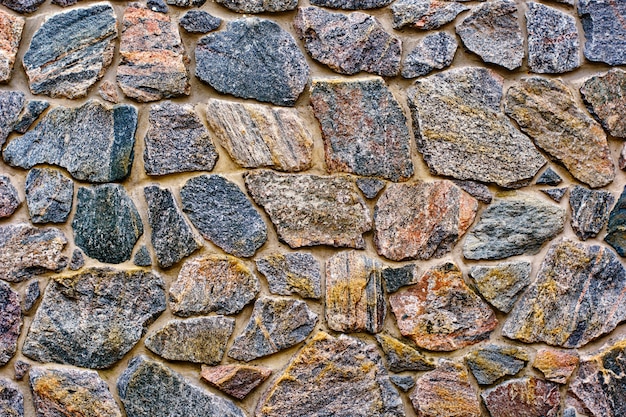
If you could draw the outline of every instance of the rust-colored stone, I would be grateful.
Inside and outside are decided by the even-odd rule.
[[[25,23],[25,18],[15,16],[0,10],[0,82],[6,82],[11,78],[11,74],[20,42],[23,28]]]
[[[232,365],[227,365],[211,367],[202,365],[201,377],[211,385],[217,388],[223,392],[240,400],[244,399],[247,395],[271,375],[272,370],[268,368],[245,365],[234,364]]]
[[[561,398],[558,385],[554,383],[533,377],[527,377],[519,379],[511,380],[503,383],[491,389],[484,391],[481,395],[491,417],[556,417],[560,415],[560,404]]]
[[[561,384],[565,384],[575,369],[579,362],[579,354],[575,351],[562,351],[546,348],[542,348],[537,353],[533,365],[536,369],[540,370],[549,381],[555,382]]]

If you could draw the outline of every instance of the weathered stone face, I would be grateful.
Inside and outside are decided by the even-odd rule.
[[[25,100],[25,94],[19,91],[0,91],[0,146],[4,145],[7,138],[13,129],[24,106]]]
[[[24,401],[23,396],[18,387],[8,380],[4,379],[0,379],[0,413],[5,416],[12,417],[24,417]]]
[[[604,239],[607,243],[611,245],[619,255],[623,257],[626,256],[626,187],[625,187],[617,202],[611,211],[609,217],[609,221],[607,227],[607,234]]]
[[[322,293],[321,288],[321,269],[319,261],[309,253],[300,253],[272,253],[255,260],[258,271],[264,276],[268,282],[270,292],[274,294],[283,295],[288,295],[297,294],[304,298],[320,299]]]
[[[240,13],[253,13],[276,12],[280,12],[292,10],[296,8],[298,4],[298,0],[216,0],[218,3],[231,10]]]
[[[436,0],[396,0],[391,6],[393,17],[393,26],[396,30],[405,27],[426,30],[436,29],[454,20],[456,16],[469,8],[456,1]]]
[[[0,10],[0,39],[2,39],[2,43],[0,46],[0,82],[6,82],[10,80],[12,74],[13,66],[18,50],[22,34],[23,28],[25,24],[25,18],[15,16]],[[7,5],[4,1],[3,4]]]
[[[518,261],[516,262],[504,263],[491,266],[472,266],[468,274],[473,278],[475,286],[478,291],[488,302],[499,310],[508,313],[513,307],[518,298],[530,283],[531,263],[526,261]]]
[[[18,194],[9,177],[0,174],[0,218],[4,218],[9,217],[16,211],[21,202],[20,202]]]
[[[490,344],[479,348],[466,355],[465,360],[472,373],[479,384],[484,385],[492,384],[502,377],[509,375],[515,375],[525,366],[529,359],[528,355],[524,350],[511,346],[505,346]]]
[[[386,334],[378,334],[376,338],[382,349],[385,355],[387,365],[390,370],[394,372],[400,372],[410,370],[415,370],[420,371],[431,370],[435,368],[435,364],[434,360],[424,355],[424,354],[405,343]]]
[[[580,239],[585,240],[591,237],[595,237],[605,225],[609,217],[609,211],[613,205],[615,198],[610,192],[598,190],[590,190],[580,186],[575,186],[570,191],[569,201],[571,209],[571,225],[576,234]]]
[[[554,383],[533,377],[527,377],[522,379],[510,380],[483,392],[481,396],[489,412],[492,417],[556,417],[560,415],[561,398],[558,385]]]
[[[537,353],[533,363],[533,367],[541,371],[547,380],[561,384],[565,384],[576,368],[579,363],[579,354],[575,351],[561,351],[554,349],[542,348]]]
[[[3,281],[0,281],[0,366],[6,365],[16,352],[18,340],[21,332],[22,322],[22,313],[19,294],[11,289],[11,287]],[[0,411],[2,411],[2,407],[0,404]],[[0,394],[0,399],[4,396]]]
[[[626,139],[626,120],[623,116],[626,111],[626,72],[619,69],[613,69],[607,73],[591,77],[585,81],[580,90],[583,98],[592,114],[598,119],[607,132],[613,136]]]
[[[32,223],[63,223],[67,220],[73,205],[74,184],[72,180],[68,178],[59,170],[51,168],[33,168],[29,172],[26,178],[25,188],[26,200],[30,217]]]
[[[352,10],[371,9],[376,8],[383,7],[391,3],[394,0],[310,0],[311,4],[318,6],[341,9],[348,10]]]
[[[183,15],[179,21],[180,26],[188,33],[199,33],[203,34],[211,32],[217,29],[222,24],[222,19],[214,16],[202,10],[190,10]]]

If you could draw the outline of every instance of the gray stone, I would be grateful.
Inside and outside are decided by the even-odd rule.
[[[180,191],[183,206],[183,210],[205,239],[209,240],[226,252],[241,257],[251,257],[263,245],[267,238],[267,227],[259,213],[238,186],[219,175],[203,175],[189,179]]]
[[[617,202],[610,213],[607,228],[607,234],[604,239],[608,243],[612,246],[619,255],[623,257],[626,256],[626,187],[625,187]]]
[[[152,265],[151,255],[148,249],[144,244],[139,249],[135,254],[133,259],[133,263],[137,266],[143,267],[147,267]]]
[[[75,244],[80,248],[90,257],[106,263],[122,263],[130,258],[136,242],[143,233],[143,224],[136,207],[124,188],[117,184],[103,184],[92,187],[79,187],[77,195],[77,205],[72,224]]]
[[[15,379],[21,381],[26,374],[27,374],[31,367],[31,365],[30,364],[26,362],[21,360],[17,360],[14,365],[15,377]]]
[[[561,398],[558,384],[533,377],[526,377],[519,379],[509,380],[493,388],[484,391],[481,396],[486,407],[492,417],[556,417],[560,416],[561,403]]]
[[[38,164],[50,164],[64,167],[75,179],[93,182],[108,182],[121,180],[127,177],[132,166],[133,156],[134,136],[137,124],[137,108],[127,105],[119,105],[109,109],[98,101],[92,100],[79,107],[73,108],[57,107],[48,112],[41,122],[23,136],[13,139],[5,149],[3,154],[5,162],[13,166],[29,169]]]
[[[484,385],[488,385],[492,384],[504,376],[517,374],[525,366],[529,359],[528,354],[523,350],[513,346],[504,346],[493,344],[489,344],[475,350],[465,356],[466,363],[479,384]]]
[[[304,298],[310,298],[317,299],[321,298],[322,293],[321,288],[321,270],[320,263],[311,253],[271,253],[255,260],[258,271],[265,277],[269,285],[269,290],[272,294],[285,295],[297,294]]]
[[[71,6],[76,4],[80,0],[52,0],[52,4],[54,4],[62,7],[66,7]]]
[[[39,281],[36,280],[29,283],[25,291],[23,302],[23,310],[26,314],[33,308],[35,304],[39,299],[41,294],[40,289]]]
[[[40,362],[55,362],[96,369],[105,369],[119,361],[142,337],[147,326],[151,323],[165,310],[166,304],[163,280],[154,274],[138,270],[124,271],[99,268],[91,268],[71,276],[55,276],[46,288],[44,296],[31,325],[22,349],[24,355]]]
[[[382,349],[385,355],[387,366],[392,372],[413,371],[423,371],[435,369],[435,361],[407,344],[386,334],[378,334],[376,338]]]
[[[49,102],[44,100],[28,100],[25,105],[25,106],[16,122],[13,127],[14,131],[22,134],[26,132],[37,118],[49,107]]]
[[[0,45],[0,82],[7,82],[11,79],[13,68],[21,39],[23,30],[26,20],[22,17],[15,16],[9,13],[2,11],[0,14],[0,37],[2,40],[2,45]],[[6,5],[9,1],[3,0],[0,4]]]
[[[45,0],[2,0],[0,3],[5,6],[11,9],[20,13],[30,13],[36,11],[41,5]]]
[[[553,200],[559,203],[564,196],[567,191],[568,187],[566,187],[562,188],[549,189],[539,190],[541,191]]]
[[[413,50],[407,56],[402,66],[401,76],[405,78],[413,78],[426,75],[436,69],[441,69],[449,66],[453,61],[458,45],[455,37],[445,32],[438,32],[427,35],[421,39]]]
[[[367,9],[380,8],[389,5],[394,0],[310,0],[310,4],[317,6],[325,7],[348,10],[354,10]]]
[[[221,316],[211,316],[181,320],[172,320],[159,329],[148,336],[145,342],[146,347],[151,351],[168,360],[177,361],[183,361],[215,365],[221,362],[227,347],[227,343],[234,330],[235,320]]]
[[[414,377],[406,375],[390,375],[390,379],[393,384],[400,388],[403,392],[407,392],[415,386],[415,381]]]
[[[24,106],[25,100],[25,94],[19,91],[0,91],[0,146],[3,146],[9,134],[10,134],[14,127]]]
[[[577,417],[576,409],[573,407],[569,407],[565,409],[563,413],[563,417]]]
[[[442,0],[397,0],[391,5],[391,10],[393,14],[393,26],[396,30],[405,27],[410,27],[415,29],[430,30],[436,29],[444,25],[453,21],[457,15],[469,9],[469,7],[463,5],[459,2]]]
[[[356,184],[359,189],[364,194],[366,198],[371,199],[375,198],[379,193],[385,186],[385,182],[379,179],[375,178],[360,178],[356,180]]]
[[[277,12],[281,12],[293,10],[298,6],[298,0],[216,0],[216,2],[233,11],[240,13],[256,13]]]
[[[542,185],[546,185],[555,186],[561,183],[562,179],[552,168],[548,167],[541,175],[537,180],[535,184]]]
[[[174,5],[178,7],[182,7],[186,8],[191,7],[199,7],[203,6],[206,2],[206,0],[166,0],[167,4],[172,5]]]
[[[196,63],[196,76],[221,93],[228,94],[243,98],[249,98],[284,106],[293,106],[307,84],[310,70],[305,58],[292,36],[273,21],[255,18],[248,18],[229,22],[226,29],[214,34],[210,34],[200,39],[195,51]],[[240,65],[245,62],[245,66]]]
[[[181,17],[178,24],[188,33],[198,33],[205,34],[218,29],[222,22],[222,19],[214,16],[203,10],[190,10]]]
[[[493,193],[490,191],[488,186],[484,184],[478,182],[466,180],[452,180],[452,182],[466,192],[479,201],[488,204],[490,204],[493,198]]]
[[[24,403],[23,396],[18,387],[8,380],[0,378],[0,414],[7,417],[24,417]]]
[[[609,134],[615,137],[626,139],[626,118],[623,117],[626,111],[626,72],[618,69],[613,69],[606,73],[594,76],[586,80],[580,89],[581,94],[589,110]]]
[[[67,219],[71,211],[73,203],[74,187],[73,181],[69,178],[60,170],[52,168],[33,168],[28,173],[25,183],[25,189],[26,201],[30,218],[32,223],[64,223]]]
[[[23,321],[19,294],[11,289],[7,283],[0,281],[0,366],[5,366],[14,355],[16,351]]]
[[[626,28],[624,24],[626,17],[626,4],[621,1],[607,0],[580,0],[578,3],[578,13],[580,17],[586,40],[584,50],[584,54],[587,59],[591,61],[602,62],[612,65],[626,65]]]
[[[571,209],[571,222],[572,228],[578,237],[583,240],[596,236],[608,221],[609,213],[616,198],[610,192],[598,190],[590,190],[584,187],[579,186],[575,186],[570,190],[569,201]]]
[[[478,291],[488,302],[499,310],[506,313],[510,312],[518,298],[531,282],[530,276],[531,270],[530,262],[526,261],[516,261],[487,266],[480,265],[471,267],[469,274],[473,281],[475,287]]]
[[[84,256],[82,252],[78,249],[75,249],[72,254],[72,256],[70,260],[69,267],[70,270],[74,271],[78,270],[84,266],[85,262]]]
[[[164,14],[168,13],[169,8],[168,7],[165,1],[166,0],[147,0],[146,4],[148,8],[149,9],[155,12],[163,13]]]
[[[21,203],[16,189],[12,184],[10,178],[4,175],[0,175],[0,218],[6,218],[11,216],[17,209]]]
[[[386,290],[389,293],[397,292],[401,287],[413,284],[417,282],[419,278],[418,273],[418,266],[415,264],[410,264],[395,268],[387,267],[382,270],[382,274]]]

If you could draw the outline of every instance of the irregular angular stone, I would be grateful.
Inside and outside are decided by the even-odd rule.
[[[544,242],[552,239],[563,231],[566,214],[565,210],[556,205],[541,200],[529,194],[520,194],[514,197],[498,198],[484,210],[479,221],[468,234],[463,247],[463,254],[466,259],[500,259],[523,254],[536,254]]]
[[[371,199],[375,198],[379,193],[385,186],[385,182],[379,179],[375,178],[360,178],[356,180],[356,184],[359,189],[364,194],[366,198]]]
[[[145,267],[147,266],[151,266],[152,264],[151,256],[149,251],[145,245],[142,245],[136,253],[133,259],[133,263],[137,266]]]
[[[351,10],[370,9],[383,7],[388,5],[394,0],[311,0],[310,2],[312,5],[346,10]]]
[[[285,295],[297,294],[304,298],[308,298],[317,299],[321,298],[321,270],[320,263],[311,253],[280,253],[276,252],[264,256],[255,260],[258,271],[267,279],[269,285],[269,289],[272,294]]]
[[[317,7],[301,7],[293,23],[297,35],[304,43],[305,48],[312,58],[330,68],[337,73],[350,75],[363,71],[382,76],[393,77],[399,73],[402,48],[402,41],[386,32],[377,19],[365,13],[355,12],[346,15],[339,13],[333,13]]]
[[[73,181],[65,175],[60,170],[52,168],[32,168],[26,177],[25,188],[26,201],[30,218],[32,223],[64,223],[67,219],[71,211],[73,203],[74,185]]]
[[[282,12],[296,9],[299,0],[216,0],[216,2],[233,11],[240,13],[254,13],[277,12]]]
[[[474,181],[456,180],[451,181],[458,186],[463,190],[479,201],[488,204],[490,204],[493,198],[493,194],[485,184],[479,183]]]
[[[27,313],[32,309],[35,303],[39,300],[40,296],[40,287],[38,281],[32,281],[27,287],[24,295],[23,304],[23,311]]]
[[[98,92],[102,99],[112,103],[116,104],[120,102],[120,98],[117,89],[116,85],[112,81],[106,80],[102,82],[98,90]]]
[[[562,188],[549,189],[539,190],[541,191],[547,195],[553,200],[559,203],[567,191],[568,187],[566,187]]]
[[[178,278],[172,285],[169,291],[170,308],[175,315],[186,317],[198,314],[206,314],[213,312],[220,314],[235,314],[256,297],[260,290],[260,285],[258,280],[240,260],[230,256],[208,255],[189,260],[184,263],[179,273]]]
[[[109,3],[99,3],[89,7],[74,9],[66,12],[54,14],[41,25],[34,34],[29,47],[23,58],[23,65],[29,80],[30,89],[33,94],[43,94],[53,97],[62,97],[72,99],[86,96],[90,87],[96,83],[104,74],[112,61],[117,33],[115,12]]]
[[[20,304],[20,298],[18,293],[12,290],[10,286],[4,282],[0,280],[0,366],[5,366],[14,355],[17,348],[18,339],[20,335],[22,324],[22,310]]]
[[[137,124],[137,108],[127,105],[119,105],[109,109],[98,101],[92,100],[79,107],[73,108],[57,107],[48,112],[41,122],[23,136],[13,139],[5,149],[3,154],[5,162],[13,166],[29,169],[38,164],[50,164],[64,167],[75,179],[93,182],[108,182],[121,180],[127,177],[132,166],[133,156],[134,136]]]
[[[465,47],[479,56],[484,62],[496,64],[511,70],[521,67],[524,56],[524,48],[521,30],[518,20],[516,3],[512,0],[497,0],[478,5],[463,21],[456,25],[456,32],[461,38]]]
[[[578,13],[580,17],[586,40],[584,50],[584,54],[587,59],[591,61],[602,62],[612,65],[626,65],[626,27],[624,24],[626,17],[626,4],[620,1],[606,0],[580,0],[578,3]]]
[[[608,243],[612,246],[619,255],[623,257],[626,256],[626,187],[625,187],[617,202],[610,213],[607,228],[607,234],[604,239]]]
[[[385,283],[385,287],[388,293],[392,293],[405,286],[417,283],[419,279],[418,272],[418,268],[416,264],[410,264],[395,268],[387,267],[382,270],[382,276]]]
[[[313,148],[313,138],[308,128],[296,109],[273,108],[266,105],[230,102],[223,100],[209,99],[207,109],[207,122],[215,134],[222,147],[226,149],[232,159],[240,165],[247,168],[269,167],[283,171],[300,171],[311,167]]]
[[[591,246],[569,240],[564,238],[550,247],[546,256],[542,263],[535,282],[528,289],[508,317],[501,332],[507,337],[529,343],[542,341],[550,345],[568,348],[578,348],[611,331],[620,323],[626,319],[626,311],[619,307],[626,292],[626,271],[612,250],[596,245]]]
[[[311,88],[311,105],[321,128],[324,141],[325,157],[327,169],[331,172],[346,172],[364,176],[380,177],[392,181],[405,181],[413,175],[413,166],[410,155],[410,137],[404,112],[381,77],[355,80],[314,79]]]
[[[399,340],[385,334],[378,334],[376,338],[382,349],[385,355],[388,369],[394,372],[399,372],[412,370],[421,371],[431,370],[435,368],[435,364],[434,360],[426,356],[419,351]]]
[[[124,271],[100,268],[91,268],[71,276],[58,276],[53,278],[46,288],[44,296],[31,325],[22,349],[24,355],[40,362],[55,362],[96,369],[108,368],[121,359],[140,340],[147,326],[155,320],[165,309],[165,294],[162,279],[154,274],[138,270]]]
[[[48,101],[42,100],[28,100],[18,119],[15,123],[13,127],[13,131],[20,133],[25,133],[30,127],[33,123],[49,106]]]
[[[149,359],[143,355],[134,358],[130,361],[128,367],[120,376],[117,382],[118,392],[126,413],[127,417],[136,417],[203,416],[238,417],[246,417],[245,413],[231,401],[218,396],[192,384],[181,375],[160,363]]]
[[[455,37],[445,32],[437,32],[428,35],[421,39],[413,50],[407,56],[402,66],[401,75],[405,78],[414,78],[420,76],[426,75],[436,69],[441,69],[450,65],[454,58],[458,45]]]
[[[580,66],[578,33],[575,18],[558,10],[539,3],[528,2],[528,9],[525,14],[527,24],[528,40],[528,65],[531,71],[537,73],[562,73],[574,70]]]
[[[531,282],[530,276],[531,270],[531,264],[527,261],[517,261],[488,266],[475,266],[471,267],[469,274],[474,281],[475,286],[478,291],[488,302],[499,310],[506,313],[510,312],[518,298]]]
[[[101,379],[96,371],[67,368],[38,367],[31,368],[29,376],[35,410],[39,416],[60,416],[81,415],[93,417],[121,417],[122,413],[109,390],[107,383]]]
[[[535,184],[542,185],[546,185],[555,186],[561,183],[562,179],[552,168],[548,167],[541,175],[537,180]]]
[[[484,385],[488,385],[507,375],[515,375],[525,366],[529,359],[528,355],[524,350],[511,346],[502,346],[493,344],[489,344],[473,351],[465,356],[466,363],[479,384]]]
[[[212,367],[202,365],[201,377],[211,385],[231,396],[236,398],[242,400],[253,390],[271,375],[272,370],[268,368],[244,365],[235,364],[233,365],[227,365]]]
[[[433,174],[449,176],[458,179],[495,183],[506,188],[517,188],[527,184],[546,162],[545,158],[539,153],[529,138],[518,131],[500,111],[500,103],[502,96],[502,78],[487,68],[466,67],[446,71],[417,80],[413,88],[408,91],[409,105],[413,119],[413,126],[418,149]]]
[[[626,120],[623,116],[626,112],[626,72],[618,69],[614,69],[601,75],[594,76],[586,80],[582,86],[580,91],[589,111],[598,119],[604,128],[612,136],[626,139]]]
[[[203,175],[189,179],[180,191],[183,206],[183,210],[205,239],[209,240],[226,252],[239,257],[251,257],[263,245],[267,238],[267,227],[261,216],[238,186],[219,175]]]
[[[477,200],[464,192],[450,181],[441,180],[429,182],[420,181],[410,184],[390,184],[378,200],[374,212],[375,233],[374,238],[378,254],[396,261],[411,259],[428,259],[434,256],[440,257],[449,252],[473,222],[478,206]]]
[[[419,417],[481,417],[479,400],[476,393],[469,380],[469,375],[465,367],[447,360],[441,360],[438,368],[425,374],[416,381],[415,389],[411,392],[410,397],[413,406]]]
[[[8,380],[4,379],[0,379],[0,414],[7,417],[24,417],[24,403],[23,396],[18,387]]]
[[[494,312],[473,292],[467,287],[457,266],[451,263],[446,263],[430,269],[424,273],[417,284],[402,289],[388,298],[402,335],[412,340],[421,348],[438,351],[453,351],[488,338],[491,331],[495,329],[497,322]]]
[[[404,417],[405,413],[399,393],[391,383],[375,346],[366,344],[356,339],[345,335],[335,338],[323,332],[319,332],[294,357],[284,372],[261,397],[256,410],[256,417],[277,417],[291,415],[305,417],[321,416],[348,417],[376,417],[391,416]]]
[[[0,175],[0,218],[6,218],[11,216],[17,209],[21,203],[16,189],[12,184],[10,178],[4,175]]]
[[[543,348],[538,351],[532,366],[541,371],[547,380],[561,384],[565,384],[579,363],[579,354],[575,351],[560,351],[553,349],[549,349]]]
[[[386,313],[386,306],[382,281],[382,264],[378,261],[355,251],[344,251],[334,255],[327,260],[325,275],[326,279],[325,292],[325,316],[328,327],[333,330],[343,332],[362,332],[377,333],[382,330]]]
[[[0,279],[11,282],[20,282],[31,278],[36,275],[49,271],[60,271],[67,265],[67,259],[62,252],[67,243],[67,239],[61,230],[54,228],[36,228],[26,224],[9,224],[0,227]]]
[[[12,15],[0,10],[0,39],[2,39],[2,43],[0,46],[0,82],[6,82],[10,80],[14,63],[18,50],[25,22],[24,18]],[[6,0],[1,3],[6,5]]]
[[[390,379],[393,384],[400,388],[403,392],[407,392],[415,386],[415,380],[412,376],[396,375],[390,375]]]
[[[11,9],[20,13],[30,13],[36,11],[41,5],[45,0],[1,0],[0,3],[1,4]]]
[[[181,17],[178,24],[188,33],[199,33],[203,34],[211,32],[219,28],[222,22],[222,19],[214,16],[205,11],[199,10],[190,10]]]
[[[305,58],[292,36],[273,21],[255,18],[248,18],[229,22],[226,29],[214,34],[210,34],[200,39],[195,51],[196,63],[196,76],[221,93],[243,98],[249,98],[284,106],[293,106],[307,84],[310,70]],[[245,62],[245,66],[240,65]]]
[[[397,0],[391,5],[391,10],[393,14],[393,28],[398,29],[408,27],[425,30],[431,30],[436,29],[454,20],[456,16],[470,8],[456,1],[436,0]]]
[[[17,91],[0,91],[0,146],[4,145],[7,138],[13,129],[18,119],[23,107],[24,107],[25,97],[24,93]]]
[[[83,267],[85,263],[84,257],[82,251],[78,250],[80,249],[75,249],[72,254],[72,256],[70,260],[69,269],[74,271],[79,269]]]
[[[177,27],[167,14],[155,12],[138,3],[130,3],[124,13],[120,47],[121,61],[117,68],[116,80],[125,95],[140,102],[156,101],[166,98],[185,96],[190,94],[189,74],[185,66],[187,59]]]
[[[147,337],[145,344],[148,349],[167,360],[209,364],[214,365],[220,363],[226,350],[227,343],[234,330],[235,320],[221,316],[211,316],[180,320],[173,320],[168,322],[164,326]]]
[[[596,236],[604,226],[608,220],[609,216],[609,212],[615,200],[614,196],[610,192],[598,190],[590,190],[584,187],[576,186],[570,190],[569,203],[572,211],[571,222],[572,227],[577,236],[583,240]]]
[[[489,412],[492,417],[556,417],[560,415],[560,404],[561,398],[558,385],[554,383],[533,377],[526,377],[520,379],[510,380],[483,392],[481,396]]]
[[[21,381],[26,374],[27,374],[31,367],[32,366],[28,363],[21,360],[17,360],[14,365],[15,377],[16,380],[20,380]]]
[[[336,247],[344,247],[365,248],[365,242],[361,234],[371,230],[370,212],[349,177],[283,174],[279,174],[268,170],[258,170],[244,174],[246,186],[255,202],[264,208],[277,230],[279,238],[293,248],[317,245],[330,245]]]

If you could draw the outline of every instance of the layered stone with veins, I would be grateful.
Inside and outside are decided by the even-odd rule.
[[[519,379],[509,380],[493,388],[484,391],[481,396],[489,412],[492,417],[555,417],[560,416],[561,402],[561,397],[558,384],[533,377],[526,377]]]
[[[6,82],[10,80],[12,73],[13,67],[21,39],[22,33],[25,23],[25,18],[15,16],[0,10],[0,82]]]

